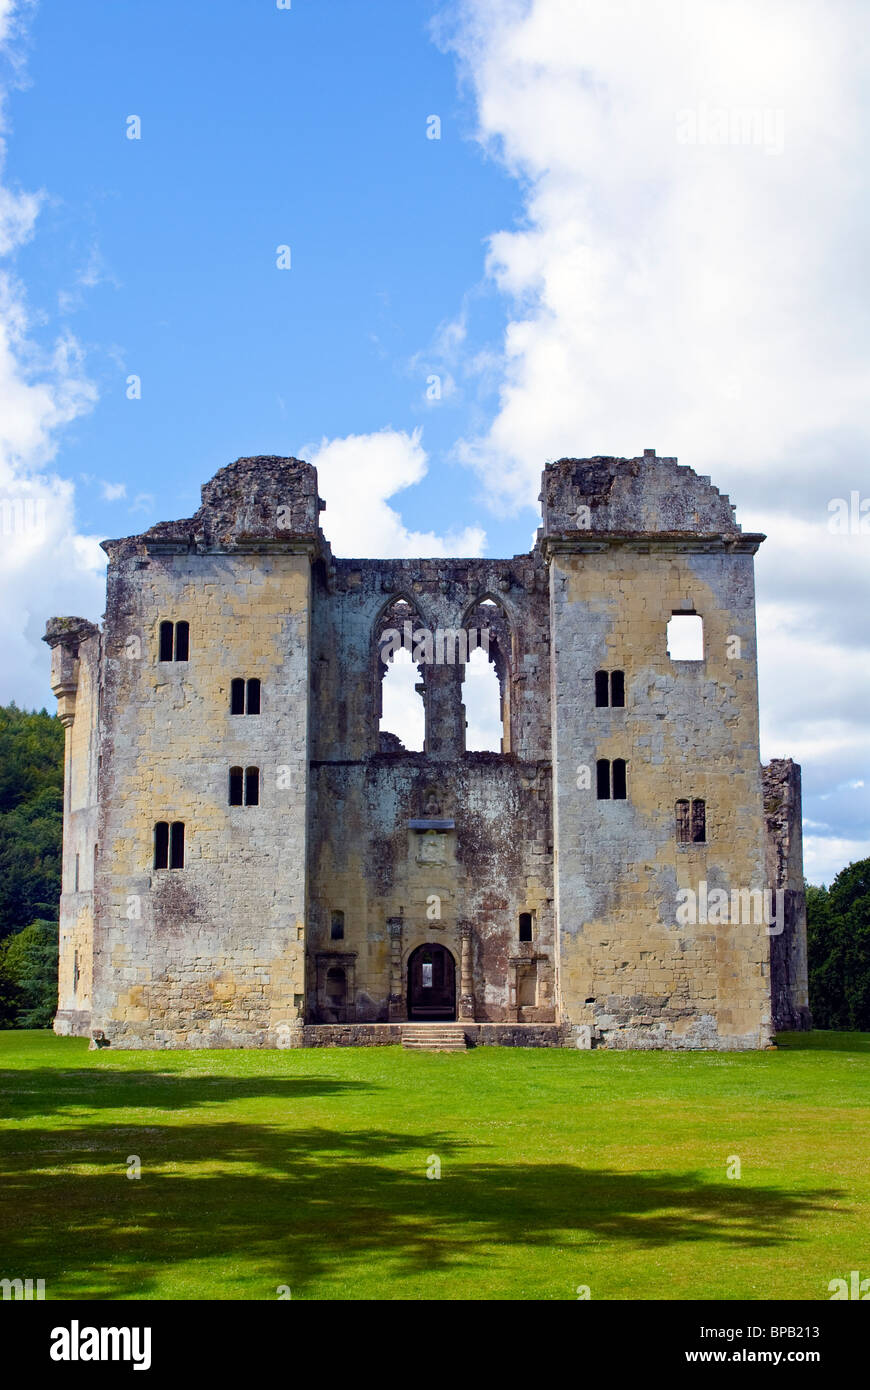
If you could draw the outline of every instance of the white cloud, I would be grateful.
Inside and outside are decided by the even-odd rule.
[[[444,534],[408,530],[398,512],[387,504],[397,493],[421,481],[427,473],[427,457],[421,443],[420,429],[411,434],[387,428],[379,432],[321,441],[320,446],[308,446],[301,452],[318,470],[319,491],[328,505],[321,522],[335,554],[340,557],[388,557],[403,558],[481,555],[486,539],[485,532],[476,525]]]
[[[461,441],[457,452],[504,511],[535,506],[543,459],[601,453],[636,455],[646,446],[678,456],[732,495],[741,519],[770,534],[758,562],[763,754],[792,754],[804,762],[805,797],[842,785],[847,771],[866,773],[870,764],[870,539],[828,536],[826,500],[866,484],[870,433],[870,399],[866,325],[868,198],[866,154],[870,97],[861,2],[742,0],[616,0],[606,5],[580,5],[574,0],[459,0],[437,37],[454,52],[476,98],[481,142],[523,182],[524,214],[516,227],[492,232],[485,271],[509,304],[497,408],[488,426]],[[840,849],[870,827],[870,804],[839,803],[854,826],[833,828]],[[712,113],[725,109],[728,143],[699,138]],[[759,116],[760,144],[745,142],[745,117]]]
[[[81,351],[72,335],[60,334],[51,350],[43,350],[33,339],[24,292],[9,269],[0,270],[0,502],[2,541],[0,552],[0,641],[4,654],[0,684],[0,700],[54,706],[48,680],[48,655],[40,640],[47,616],[73,614],[92,616],[100,612],[104,587],[101,575],[104,559],[93,539],[76,533],[73,485],[49,472],[63,427],[92,406],[97,392],[85,376]],[[34,233],[41,195],[10,190],[2,181],[5,140],[0,140],[0,255],[9,256]],[[0,49],[13,68],[20,67],[20,57],[6,45],[15,37],[24,9],[9,0],[0,0]],[[0,131],[5,132],[5,116],[0,106]]]
[[[105,500],[110,501],[118,500],[126,497],[126,483],[111,483],[107,481],[102,481],[101,484],[102,495]]]
[[[838,873],[849,864],[870,857],[870,838],[859,840],[835,837],[821,837],[805,834],[803,839],[805,872],[808,880],[813,883],[830,885]]]

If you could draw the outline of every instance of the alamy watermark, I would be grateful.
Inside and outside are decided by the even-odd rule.
[[[677,895],[678,903],[676,914],[676,925],[764,925],[771,936],[781,935],[785,924],[785,890],[737,888],[730,891],[723,888],[709,888],[706,880],[701,880],[696,890],[691,888],[679,889]]]
[[[381,635],[379,641],[379,652],[382,662],[387,663],[402,649],[409,651],[413,663],[428,665],[463,665],[467,663],[471,652],[480,648],[488,658],[490,633],[487,628],[437,628],[433,629],[416,628],[412,621],[405,621],[400,629],[396,628],[386,629]]]
[[[848,498],[831,498],[827,504],[828,516],[827,528],[830,533],[836,535],[870,535],[870,497],[862,498],[858,490],[851,490]]]
[[[24,1301],[45,1300],[45,1280],[29,1278],[2,1278],[0,1282],[0,1295],[4,1301],[13,1300]]]
[[[712,107],[703,101],[695,108],[684,108],[676,112],[676,136],[678,143],[688,145],[721,146],[753,146],[763,149],[766,154],[781,154],[784,148],[785,112],[781,109],[742,106]]]
[[[0,497],[0,533],[4,536],[34,534],[44,533],[46,526],[46,502],[45,498],[21,497]]]

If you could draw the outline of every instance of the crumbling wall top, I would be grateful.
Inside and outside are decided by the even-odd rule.
[[[316,469],[308,463],[291,457],[262,456],[241,458],[219,470],[201,489],[202,504],[192,518],[158,523],[140,536],[102,542],[112,561],[139,548],[161,549],[233,550],[249,545],[277,546],[300,540],[321,541],[318,517],[325,504],[318,498]]]
[[[99,628],[93,623],[86,619],[78,617],[52,617],[47,620],[45,632],[42,639],[52,648],[59,645],[70,648],[75,656],[80,643],[99,633]]]
[[[713,486],[709,477],[699,476],[689,467],[679,465],[676,457],[657,457],[654,450],[645,450],[643,455],[630,459],[607,456],[584,458],[564,458],[547,465],[542,478],[543,536],[549,538],[586,532],[601,535],[649,535],[738,537],[742,534],[729,499]]]

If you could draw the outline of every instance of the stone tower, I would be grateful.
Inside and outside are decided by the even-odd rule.
[[[52,680],[67,733],[58,1032],[93,1033],[120,1047],[263,1046],[398,1041],[403,1021],[457,1021],[471,1042],[740,1049],[767,1046],[774,1027],[807,1025],[798,769],[788,763],[788,793],[764,808],[758,750],[753,555],[763,537],[742,534],[729,504],[707,480],[650,451],[641,458],[562,460],[544,470],[542,528],[532,553],[503,559],[373,561],[335,558],[320,528],[316,470],[296,459],[239,459],[206,484],[196,516],[105,545],[109,558],[107,609],[102,629],[78,619],[51,619]],[[381,683],[398,636],[417,666],[426,725],[423,751],[411,752],[380,726]],[[463,676],[474,647],[483,648],[499,680],[502,733],[500,752],[467,752]],[[686,618],[702,629],[700,655],[668,655],[669,631]],[[784,936],[764,906],[771,888],[788,898]]]

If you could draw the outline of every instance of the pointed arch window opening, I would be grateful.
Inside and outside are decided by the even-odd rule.
[[[465,747],[468,752],[485,751],[506,754],[512,751],[511,719],[512,697],[513,633],[509,618],[502,604],[487,594],[466,611],[462,626],[468,660],[463,671],[462,690],[466,730]]]
[[[414,651],[419,649],[420,633],[428,630],[417,608],[407,599],[400,596],[387,605],[378,621],[375,636],[377,745],[382,752],[424,752],[427,744],[428,718],[425,664],[414,661]]]

